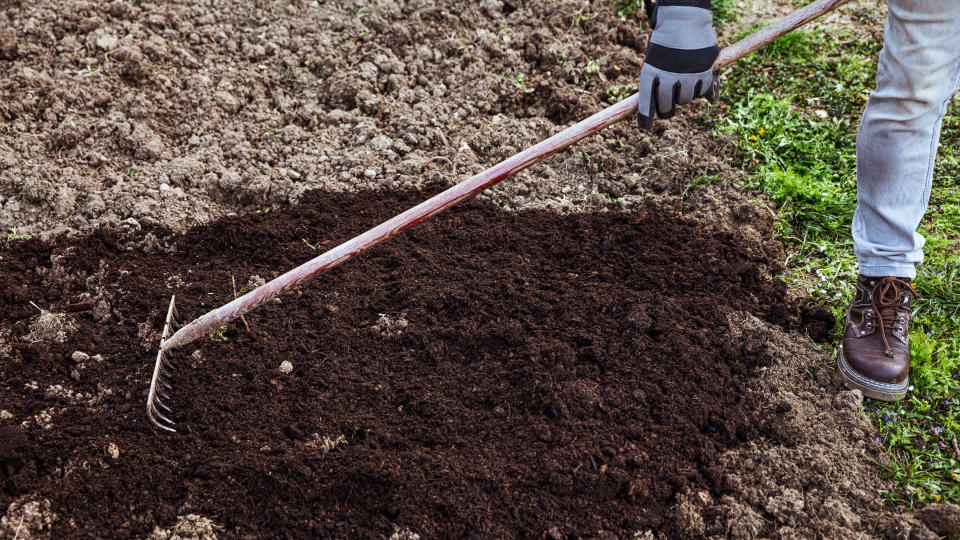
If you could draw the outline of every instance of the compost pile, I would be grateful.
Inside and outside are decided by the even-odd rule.
[[[40,419],[4,428],[7,436],[23,442],[3,450],[8,465],[0,507],[31,490],[70,514],[77,530],[58,520],[53,534],[112,531],[116,536],[141,535],[185,512],[213,516],[231,533],[283,530],[296,534],[376,536],[397,526],[436,536],[537,534],[555,528],[563,534],[629,533],[665,527],[665,511],[678,491],[685,488],[725,493],[717,465],[720,452],[758,435],[757,404],[743,389],[750,372],[765,358],[761,341],[728,339],[725,316],[732,309],[790,324],[783,290],[758,276],[777,261],[753,257],[728,234],[703,234],[695,221],[661,215],[614,212],[564,216],[537,210],[505,214],[488,203],[475,203],[424,225],[248,317],[249,331],[241,322],[177,353],[173,402],[182,433],[167,436],[151,428],[142,407],[166,297],[175,293],[182,313],[195,315],[233,297],[233,283],[267,278],[360,231],[421,199],[422,194],[313,195],[286,212],[229,219],[132,249],[118,237],[100,233],[76,243],[19,243],[0,262],[4,308],[0,323],[10,330],[2,387],[5,408],[47,415],[56,428],[47,430]],[[34,339],[38,317],[28,300],[63,315],[63,341]],[[284,360],[294,367],[289,374],[277,370]],[[93,304],[109,302],[106,313]]]

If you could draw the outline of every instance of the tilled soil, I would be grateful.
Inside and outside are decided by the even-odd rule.
[[[481,195],[502,210],[614,212],[568,217],[526,211],[513,215],[476,203],[343,267],[272,306],[181,353],[174,401],[183,434],[161,437],[146,424],[142,403],[167,297],[177,291],[185,315],[196,313],[239,293],[424,195],[390,194],[399,188],[437,191],[603,107],[637,80],[647,37],[642,16],[617,17],[615,4],[597,0],[164,1],[11,0],[0,8],[0,277],[0,538],[61,537],[272,537],[280,527],[294,536],[483,536],[718,537],[933,538],[960,521],[955,505],[930,505],[917,514],[883,505],[873,426],[860,412],[860,393],[842,391],[829,357],[808,338],[822,339],[834,323],[820,311],[797,309],[772,280],[785,256],[770,231],[771,206],[741,186],[740,173],[727,163],[728,141],[711,137],[695,105],[646,134],[624,121]],[[739,27],[795,8],[784,0],[742,0]],[[839,9],[829,25],[884,8],[863,0]],[[178,237],[168,233],[236,214],[249,215]],[[291,213],[276,212],[320,187]],[[329,193],[379,189],[358,198]]]
[[[729,339],[727,316],[742,311],[787,327],[797,327],[802,316],[784,299],[784,286],[760,278],[780,263],[721,232],[705,233],[694,220],[654,213],[555,214],[543,211],[504,213],[489,203],[471,203],[407,233],[247,317],[249,330],[240,322],[177,353],[172,401],[181,433],[167,436],[150,427],[142,406],[168,296],[176,294],[181,312],[193,316],[232,297],[234,278],[241,288],[254,276],[269,278],[423,198],[420,194],[335,195],[315,193],[288,211],[228,219],[153,243],[131,243],[108,233],[50,247],[33,240],[12,245],[0,261],[1,323],[8,332],[0,376],[4,407],[18,420],[4,423],[2,508],[28,491],[51,504],[53,536],[141,536],[188,513],[210,517],[230,536],[281,530],[294,536],[378,536],[402,527],[428,537],[634,534],[639,531],[671,531],[667,510],[681,491],[727,495],[719,455],[745,441],[762,439],[758,397],[744,390],[757,367],[769,359],[761,339]],[[28,301],[69,318],[44,335],[43,316]],[[280,373],[281,362],[290,361],[292,373]]]
[[[628,93],[637,80],[646,41],[644,27],[638,15],[621,20],[608,2],[572,0],[435,2],[427,0],[166,2],[13,1],[0,8],[0,191],[0,227],[15,227],[20,234],[51,236],[126,223],[182,229],[234,212],[255,211],[295,202],[306,190],[400,189],[438,181],[457,182],[591,114]],[[649,192],[680,191],[698,176],[730,173],[722,158],[724,141],[689,135],[702,130],[685,110],[674,122],[658,124],[654,133],[640,133],[628,121],[580,144],[576,151],[552,156],[534,173],[524,173],[490,193],[502,206],[577,209],[595,194],[607,194],[629,204]]]

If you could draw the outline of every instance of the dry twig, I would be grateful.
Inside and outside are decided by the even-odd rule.
[[[238,297],[235,278],[232,274],[231,277],[233,289],[234,299]],[[249,325],[245,319],[245,317],[241,314],[240,318],[243,323],[246,327],[247,333],[250,333],[250,329]]]

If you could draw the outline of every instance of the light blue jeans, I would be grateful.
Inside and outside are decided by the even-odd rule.
[[[960,76],[960,3],[950,0],[888,0],[889,12],[884,33],[884,46],[879,56],[876,89],[871,95],[863,115],[857,138],[857,207],[852,224],[852,234],[861,274],[869,276],[894,276],[912,278],[916,276],[916,266],[922,262],[924,238],[916,232],[928,205],[942,120],[947,104],[957,89]]]

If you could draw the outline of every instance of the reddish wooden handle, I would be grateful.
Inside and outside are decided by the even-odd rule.
[[[639,97],[635,94],[525,150],[334,248],[244,295],[199,317],[179,330],[171,338],[161,341],[161,350],[176,348],[213,332],[218,328],[301,283],[314,277],[426,220],[529,166],[622,119],[635,117]],[[763,45],[848,1],[844,0],[818,0],[721,51],[713,68],[717,70],[757,49]]]

